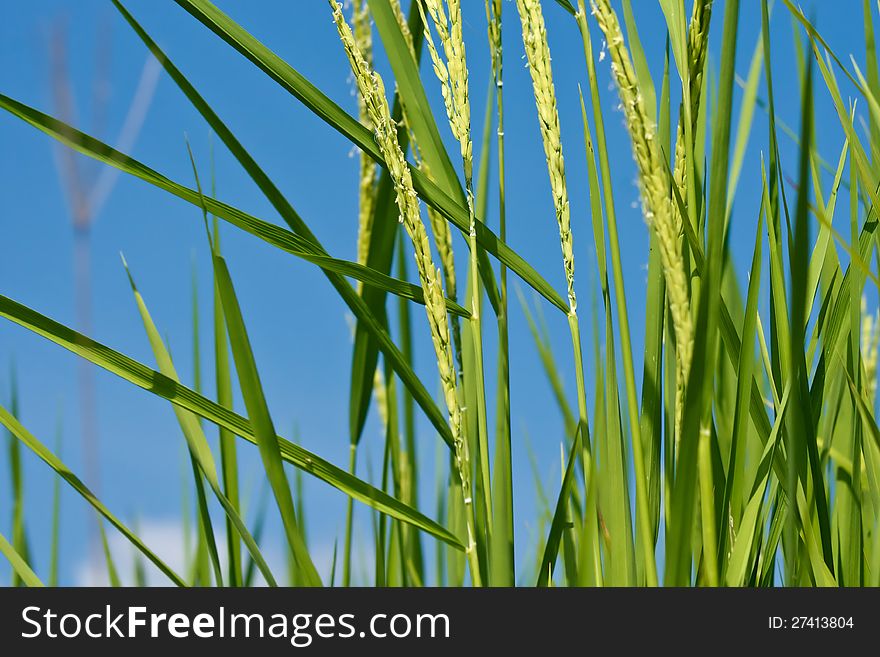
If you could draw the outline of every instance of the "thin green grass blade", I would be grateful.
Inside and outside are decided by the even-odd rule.
[[[482,501],[478,518],[482,516],[484,544],[478,547],[484,553],[485,569],[480,580],[489,581],[489,563],[494,544],[494,508],[492,496],[493,490],[490,463],[491,458],[488,433],[488,412],[485,388],[482,324],[484,287],[481,282],[481,277],[470,270],[468,278],[468,290],[472,314],[468,323],[471,351],[473,358],[472,366],[463,368],[465,390],[473,392],[473,404],[468,400],[469,411],[465,413],[476,419],[476,447],[477,483],[480,489],[477,499]],[[478,170],[474,212],[478,216],[485,216],[488,205],[488,182],[491,159],[490,141],[494,103],[494,82],[490,81],[483,124],[480,161]],[[470,269],[479,268],[478,256],[481,251],[475,240],[471,239],[468,246],[471,250]]]
[[[190,453],[190,459],[196,491],[197,506],[199,518],[199,540],[204,549],[213,569],[214,582],[217,587],[223,587],[222,568],[213,527],[204,488],[204,482],[200,473],[196,458]],[[195,267],[193,265],[192,280],[192,335],[194,378],[194,390],[201,394],[201,343],[199,325],[199,311],[197,279]],[[210,586],[207,567],[200,573],[204,580],[204,584]],[[187,147],[191,160],[193,156],[187,139]],[[205,215],[205,223],[207,229],[207,216]]]
[[[666,22],[675,63],[683,84],[683,89],[687,89],[690,69],[687,44],[687,26],[683,0],[660,0],[659,3],[663,11]]]
[[[789,499],[793,499],[796,493],[797,479],[801,479],[806,489],[805,469],[809,468],[814,487],[815,510],[818,517],[823,557],[827,566],[832,567],[832,546],[828,507],[819,460],[814,426],[809,398],[809,376],[803,350],[805,342],[805,328],[808,320],[806,292],[808,270],[809,228],[808,206],[809,200],[809,152],[812,147],[813,109],[812,86],[812,58],[808,62],[803,92],[802,130],[797,203],[795,214],[795,232],[794,249],[790,252],[791,284],[791,361],[794,379],[792,403],[798,411],[789,415],[790,426],[787,456],[789,464],[788,483]],[[806,455],[806,462],[799,460]],[[804,526],[805,533],[809,527]]]
[[[24,517],[24,489],[23,474],[19,441],[10,434],[8,450],[9,464],[9,479],[11,487],[12,511],[12,545],[17,553],[26,561],[30,560]],[[13,415],[19,417],[18,385],[14,362],[10,367],[10,388],[11,392],[10,407]],[[24,583],[19,577],[17,570],[13,569],[11,581],[11,586],[15,587]]]
[[[217,401],[219,405],[231,410],[233,405],[232,387],[227,336],[218,289],[215,282],[213,288],[213,326],[215,374]],[[219,427],[219,442],[223,491],[236,513],[241,514],[239,487],[237,448],[234,434],[226,428]],[[230,586],[240,587],[243,581],[242,570],[241,541],[232,521],[227,515],[226,522],[226,529],[228,564],[228,579]],[[220,235],[218,222],[215,218],[213,229],[213,243],[215,251],[220,252]]]
[[[840,563],[836,572],[838,581],[844,586],[862,586],[864,581],[864,537],[862,521],[862,423],[858,422],[856,410],[849,429],[844,436],[847,440],[841,445],[838,440],[836,447],[847,450],[852,463],[849,477],[841,476],[844,472],[838,468],[838,474],[836,502],[840,511],[838,518],[838,542],[840,553]],[[865,276],[857,275],[850,289],[850,337],[847,362],[848,377],[860,388],[864,387],[863,375],[864,356],[861,350],[861,305]],[[853,245],[858,243],[859,226],[858,219],[858,186],[855,167],[851,167],[850,173],[851,177],[850,238]]]
[[[729,191],[725,210],[726,224],[729,219],[732,208],[749,138],[752,132],[752,123],[760,79],[763,50],[763,41],[758,38],[753,54],[744,88],[736,134],[734,150],[730,166],[730,179],[728,185]]]
[[[52,513],[50,547],[50,560],[48,581],[48,586],[53,587],[58,587],[60,542],[61,493],[60,479],[56,477],[53,481],[52,494]],[[55,450],[57,454],[61,454],[61,422],[59,418]]]
[[[581,96],[581,107],[585,145],[587,155],[589,188],[594,243],[603,302],[605,322],[605,363],[606,375],[604,379],[607,426],[600,455],[604,473],[608,478],[607,497],[601,502],[615,548],[609,556],[610,583],[623,586],[630,585],[634,582],[634,562],[627,477],[627,465],[624,451],[616,373],[616,362],[614,333],[606,256],[606,244],[595,157],[584,104]],[[651,542],[648,538],[649,534],[645,481],[641,458],[641,439],[637,438],[635,458],[639,459],[636,469],[636,484],[640,490],[636,502],[637,510],[644,521],[642,545],[645,549],[642,571],[649,569],[654,562]]]
[[[122,585],[109,544],[103,524],[99,524],[101,543],[107,571],[109,585],[114,588],[120,588]]]
[[[651,75],[647,57],[644,51],[638,32],[637,22],[633,14],[631,0],[623,0],[623,14],[629,48],[631,54],[640,92],[649,117],[655,119],[658,114],[655,87]],[[583,20],[587,20],[584,15]]]
[[[19,578],[24,585],[30,587],[42,587],[43,583],[29,566],[23,557],[19,554],[2,533],[0,533],[0,551],[6,558],[9,562],[14,573],[15,577]]]
[[[279,509],[289,544],[303,583],[309,586],[321,586],[321,581],[309,554],[297,522],[294,504],[283,466],[280,449],[276,439],[276,435],[268,410],[248,337],[229,273],[223,258],[214,252],[213,259],[216,279],[240,386],[251,421],[263,463]]]
[[[733,428],[724,494],[720,516],[719,557],[727,555],[728,535],[740,532],[740,524],[748,522],[744,517],[741,521],[741,505],[747,483],[745,458],[749,426],[748,410],[754,366],[755,351],[754,347],[755,339],[762,264],[762,228],[763,208],[759,211],[746,304],[740,336],[742,343],[737,369],[737,381]],[[753,514],[748,521],[755,522],[760,508],[760,501],[749,512]],[[781,410],[777,410],[777,417],[781,416]]]
[[[789,385],[784,391],[770,436],[765,446],[757,471],[757,476],[752,486],[752,492],[737,530],[736,537],[732,543],[730,556],[726,570],[726,581],[728,586],[743,586],[752,561],[757,557],[753,549],[754,541],[758,531],[758,524],[761,510],[767,496],[767,487],[770,480],[772,464],[774,454],[780,442],[779,437],[788,404],[791,389]]]
[[[620,338],[629,425],[632,440],[635,475],[637,520],[639,528],[637,540],[641,542],[642,564],[649,586],[657,585],[656,566],[653,554],[653,541],[647,539],[655,533],[651,531],[651,513],[648,500],[648,482],[639,415],[639,404],[636,386],[627,306],[611,174],[602,110],[589,29],[586,20],[586,10],[583,0],[579,0],[578,25],[582,40],[590,85],[592,105],[596,134],[596,146],[604,198]],[[629,3],[625,3],[624,12],[641,90],[647,97],[652,118],[657,115],[654,87],[637,34]],[[599,175],[595,170],[595,156],[589,134],[585,109],[581,100],[591,189],[590,193],[594,222],[602,213],[599,189]],[[604,259],[604,236],[600,240]],[[610,306],[610,297],[605,304]]]
[[[419,493],[417,482],[417,474],[419,470],[415,416],[415,410],[411,394],[404,388],[400,389],[395,385],[391,389],[387,399],[389,423],[395,422],[402,427],[403,444],[405,448],[405,453],[402,459],[402,463],[406,469],[407,479],[407,496],[403,501],[413,508],[418,508]],[[408,362],[414,363],[414,354],[411,313],[409,305],[401,301],[398,304],[398,322],[399,338],[403,353]],[[421,534],[408,531],[409,541],[408,556],[416,565],[420,578],[424,578],[424,567]],[[408,271],[405,242],[405,235],[401,232],[398,239],[397,274],[403,279],[408,279]],[[391,379],[392,371],[386,368],[386,380]]]
[[[578,452],[581,447],[582,437],[585,430],[585,425],[578,425],[567,459],[566,466],[552,521],[550,531],[544,549],[535,586],[540,587],[546,587],[551,583],[556,560],[564,531],[571,528],[571,524],[568,514],[568,507],[574,478],[575,468]]]

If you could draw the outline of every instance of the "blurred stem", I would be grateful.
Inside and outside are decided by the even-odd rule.
[[[512,471],[510,423],[510,389],[507,272],[507,267],[501,262],[499,273],[500,298],[497,316],[498,336],[498,360],[496,412],[496,445],[495,449],[493,501],[495,514],[494,525],[503,528],[495,532],[494,540],[499,541],[503,537],[507,543],[492,549],[494,558],[490,568],[493,586],[513,586],[515,582]],[[507,235],[506,222],[505,172],[504,116],[503,93],[503,53],[501,37],[502,19],[502,3],[491,0],[486,0],[487,15],[490,26],[489,34],[497,109],[498,196],[499,212],[499,236],[502,243],[506,243]]]
[[[89,362],[83,359],[79,359],[77,370],[79,398],[81,441],[83,453],[85,479],[96,495],[100,497],[99,442],[97,432],[97,405],[95,392],[94,371]],[[76,314],[78,330],[84,335],[92,335],[91,260],[91,231],[88,222],[74,221],[74,281]],[[90,553],[95,559],[99,553],[99,519],[93,514],[89,514],[89,535]]]

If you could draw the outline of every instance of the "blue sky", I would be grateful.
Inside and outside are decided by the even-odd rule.
[[[355,260],[358,165],[351,144],[173,3],[131,0],[126,4],[234,131],[334,256]],[[338,464],[346,464],[351,333],[349,313],[318,269],[228,227],[222,238],[278,431]],[[93,337],[143,362],[154,362],[119,259],[123,252],[160,330],[167,338],[184,382],[193,382],[191,284],[194,270],[200,286],[204,377],[210,381],[210,261],[198,210],[141,182],[121,176],[93,230]],[[73,296],[73,234],[49,139],[7,114],[0,115],[0,235],[0,292],[70,326],[76,323]],[[46,0],[4,5],[0,31],[0,92],[52,114],[48,48],[51,27],[62,20],[68,30],[71,80],[78,107],[77,125],[88,131],[97,34],[106,26],[112,36],[107,142],[118,132],[147,54],[142,44],[109,4],[100,0]],[[179,522],[185,472],[184,445],[170,405],[96,368],[102,499],[127,522],[169,528]],[[508,242],[561,292],[564,277],[549,187],[514,2],[504,2]],[[23,424],[51,446],[61,425],[61,457],[81,474],[76,357],[7,321],[0,321],[0,401],[10,399],[9,369],[17,370]],[[518,548],[521,558],[536,537],[536,506],[524,438],[532,443],[545,487],[553,497],[559,484],[561,422],[521,311],[513,297],[510,342]],[[325,2],[256,2],[228,0],[217,4],[350,112],[357,112],[348,67]],[[576,24],[553,1],[544,3],[558,97],[575,238],[576,280],[586,344],[592,344],[591,300],[597,288],[577,85],[588,86]],[[193,185],[183,137],[188,135],[203,172],[208,169],[209,129],[169,78],[162,75],[133,155],[176,181]],[[641,371],[647,231],[639,210],[629,141],[618,112],[605,112],[637,372]],[[761,149],[767,145],[766,115],[758,109],[734,208],[731,243],[742,281],[751,250],[758,203]],[[790,16],[778,2],[772,21],[774,81],[779,118],[797,129],[800,101]],[[861,1],[803,3],[836,53],[864,62]],[[42,463],[25,453],[26,516],[38,573],[46,571],[52,475]],[[483,2],[463,2],[475,133],[478,144],[489,73]],[[218,198],[267,220],[279,221],[268,202],[218,142],[215,147]],[[328,551],[343,528],[345,498],[319,481],[306,482],[309,533],[317,550]],[[64,490],[62,528],[62,583],[81,582],[89,511],[81,500]],[[656,2],[633,2],[655,81],[662,72],[665,24]],[[844,139],[824,87],[816,80],[817,141],[826,160],[835,162]],[[736,72],[744,78],[760,29],[760,4],[742,2]],[[549,329],[572,399],[574,391],[566,321],[544,304]],[[415,308],[416,369],[433,391],[437,381],[423,314]],[[0,531],[8,535],[11,507],[5,456],[0,459]],[[370,416],[359,470],[382,453],[378,421]],[[427,67],[423,76],[447,145],[453,145],[434,76]],[[432,474],[438,439],[421,420],[419,444],[426,472]],[[254,491],[259,466],[255,450],[243,446],[243,480]],[[724,2],[715,5],[709,63],[717,64]],[[617,105],[606,59],[598,65],[606,109]],[[782,138],[783,163],[790,172],[796,168],[792,141]],[[370,545],[368,514],[357,516],[363,545]],[[389,73],[380,48],[376,47],[379,71]],[[460,257],[467,252],[459,235],[454,245]],[[427,476],[421,488],[428,497],[434,482]],[[590,380],[592,348],[587,348],[586,366]],[[494,363],[494,346],[490,344],[486,362]],[[738,114],[741,93],[738,88],[733,104]],[[493,197],[489,223],[497,222]],[[0,582],[9,570],[0,564]]]

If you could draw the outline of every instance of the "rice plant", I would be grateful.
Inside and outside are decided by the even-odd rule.
[[[342,222],[351,236],[352,254],[329,252],[284,187],[273,178],[141,19],[120,0],[111,1],[129,36],[152,56],[216,142],[264,197],[273,214],[262,218],[221,200],[212,157],[186,144],[188,180],[173,179],[74,124],[0,92],[1,109],[70,150],[170,195],[204,228],[198,252],[211,263],[210,384],[203,382],[198,285],[193,289],[193,381],[181,376],[169,341],[149,308],[148,268],[121,263],[152,360],[139,359],[49,317],[51,313],[0,294],[0,317],[169,404],[178,424],[185,465],[185,564],[181,570],[150,548],[135,524],[83,480],[27,426],[14,396],[0,407],[0,421],[8,431],[12,526],[0,538],[15,586],[58,583],[60,485],[77,494],[99,518],[107,581],[143,583],[145,563],[175,585],[578,586],[879,586],[880,577],[880,434],[875,413],[880,316],[876,309],[880,245],[876,216],[880,183],[880,79],[873,25],[877,12],[868,0],[850,36],[864,41],[865,63],[833,50],[816,23],[793,2],[551,0],[359,0],[321,3],[355,98],[333,97],[308,79],[297,61],[287,61],[209,0],[177,0],[176,20],[191,22],[354,147],[358,184],[331,193],[351,195],[354,212]],[[220,243],[239,233],[318,269],[330,285],[313,294],[335,294],[351,318],[350,370],[335,378],[348,402],[347,463],[335,464],[280,427],[243,292],[232,272],[259,263],[234,261]],[[505,131],[512,110],[527,114],[542,172],[527,191],[545,199],[546,214],[528,217],[507,199],[518,162]],[[29,515],[41,512],[24,501],[21,460],[35,458],[55,472],[50,567],[34,559]],[[339,490],[347,503],[333,535],[332,563],[321,564],[306,518],[324,513],[304,492],[303,477]],[[510,388],[521,378],[546,386],[562,433],[530,440]],[[515,221],[536,235],[558,235],[561,259],[536,262],[507,230]],[[771,25],[789,20],[794,31],[794,68],[780,70]],[[557,469],[529,480],[516,456],[528,446]],[[134,574],[121,573],[109,541],[119,533],[136,553]],[[541,372],[527,366],[511,344],[511,330],[527,332]],[[774,96],[774,79],[796,80],[797,95]],[[620,178],[633,180],[634,211],[622,204]],[[642,47],[649,29],[665,35],[665,49]],[[484,77],[489,90],[482,122],[474,113]],[[647,263],[640,280],[627,273],[624,259]],[[626,133],[626,150],[609,147],[618,123]],[[648,251],[632,254],[633,233],[645,234]],[[744,23],[758,27],[755,46],[742,38]],[[241,464],[245,453],[258,456],[253,478]],[[265,536],[266,519],[280,521],[279,536]],[[570,340],[547,329],[564,319]],[[791,128],[776,110],[784,105],[796,120]],[[843,139],[826,154],[827,132]],[[756,209],[742,201],[744,190],[759,200]],[[524,63],[528,80],[507,71]],[[748,248],[735,254],[733,236]]]

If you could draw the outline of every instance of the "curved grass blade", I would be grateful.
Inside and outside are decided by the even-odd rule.
[[[740,519],[740,506],[744,498],[745,452],[749,426],[748,409],[750,389],[754,368],[755,351],[753,346],[755,341],[762,261],[762,232],[763,206],[759,213],[743,323],[740,335],[742,343],[737,370],[737,381],[733,428],[728,466],[728,475],[726,479],[720,516],[722,529],[720,533],[719,552],[724,555],[725,551],[728,521],[733,531],[739,531],[737,523],[748,523],[747,519]],[[750,519],[753,523],[757,517],[757,509],[746,510],[756,515]],[[779,408],[776,412],[777,418],[783,413]]]
[[[733,155],[731,162],[730,180],[728,185],[730,192],[727,199],[725,215],[727,223],[730,216],[747,144],[751,129],[760,78],[763,50],[763,41],[759,38],[755,47],[744,87]]]
[[[831,532],[827,502],[819,460],[812,411],[810,403],[809,376],[803,350],[807,320],[807,294],[809,231],[809,153],[812,148],[813,111],[812,82],[812,60],[810,58],[805,76],[802,105],[802,129],[798,192],[795,213],[795,234],[794,249],[790,252],[791,286],[791,363],[794,370],[793,404],[798,412],[791,414],[790,443],[787,454],[789,463],[788,482],[790,499],[797,494],[797,479],[802,478],[806,488],[805,473],[807,466],[814,483],[814,497],[820,532],[822,552],[826,564],[830,569],[833,565]],[[798,453],[807,457],[807,464],[795,458]],[[803,528],[805,535],[809,528],[804,524]],[[797,445],[797,441],[802,441],[802,446]]]
[[[218,291],[215,282],[213,293],[213,330],[215,361],[215,372],[217,400],[220,405],[231,409],[233,404],[232,385],[230,371],[227,335]],[[235,436],[226,429],[220,427],[219,436],[223,489],[232,507],[237,513],[241,515],[237,452]],[[238,587],[242,585],[243,578],[242,574],[241,543],[235,532],[232,521],[227,517],[227,547],[229,562],[229,580],[231,586]],[[215,218],[213,228],[213,247],[219,254],[220,250],[219,221]],[[259,544],[258,538],[254,535],[255,542]]]

